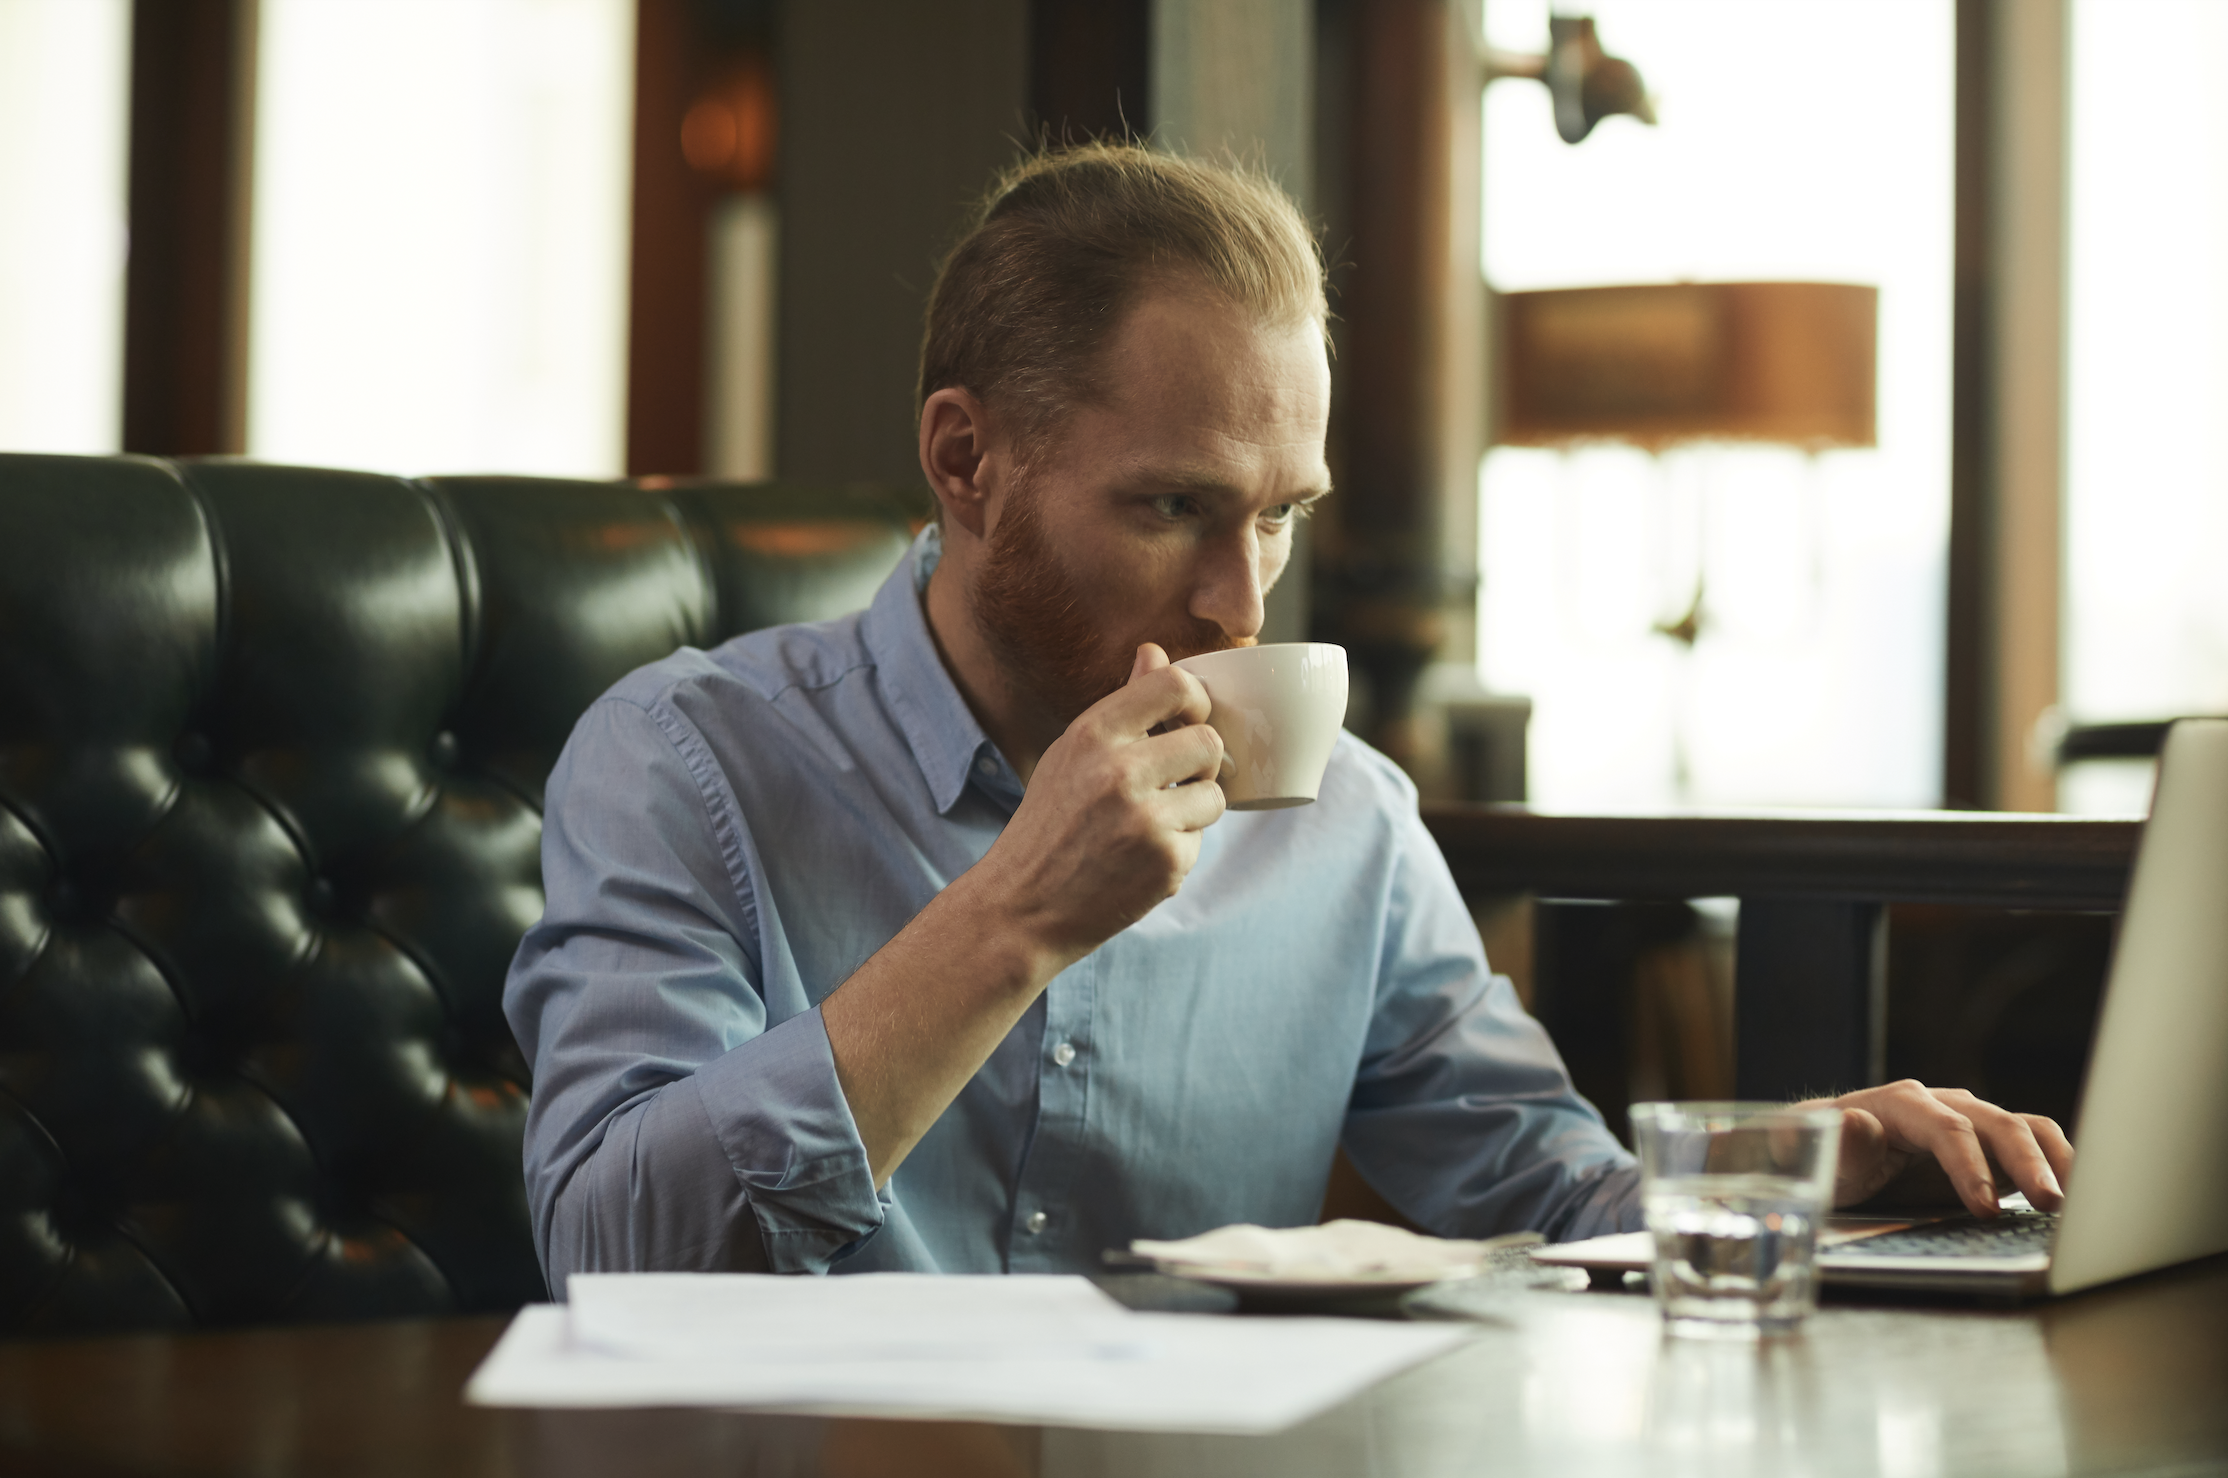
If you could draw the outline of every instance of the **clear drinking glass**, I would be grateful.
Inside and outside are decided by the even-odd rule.
[[[1737,1340],[1792,1332],[1816,1304],[1815,1252],[1818,1232],[1830,1207],[1842,1117],[1838,1109],[1798,1109],[1766,1102],[1636,1103],[1630,1115],[1642,1167],[1644,1207],[1655,1247],[1650,1282],[1673,1334]]]

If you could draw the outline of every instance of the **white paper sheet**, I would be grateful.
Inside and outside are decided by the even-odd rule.
[[[829,1279],[654,1273],[625,1275],[576,1275],[567,1282],[572,1338],[581,1346],[632,1357],[783,1363],[936,1360],[1127,1359],[1148,1352],[1128,1310],[1079,1277],[1033,1275],[967,1279],[914,1274],[871,1274]]]
[[[1253,1318],[1133,1313],[1074,1277],[935,1277],[883,1273],[826,1279],[650,1274],[574,1279],[572,1307],[540,1305],[523,1310],[467,1386],[467,1399],[481,1405],[577,1407],[704,1406],[840,1415],[927,1416],[1134,1430],[1258,1433],[1286,1428],[1470,1337],[1461,1326],[1312,1318]]]

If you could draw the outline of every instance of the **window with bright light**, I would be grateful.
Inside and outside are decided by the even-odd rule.
[[[1530,798],[1546,808],[1705,805],[1925,806],[1939,803],[1949,474],[1955,22],[1951,0],[1595,0],[1603,46],[1638,66],[1656,100],[1658,127],[1610,117],[1577,147],[1556,138],[1546,91],[1530,81],[1498,81],[1484,94],[1484,269],[1499,291],[1677,281],[1810,280],[1878,287],[1878,447],[1817,453],[1767,446],[1492,450],[1481,472],[1480,671],[1489,689],[1531,696]],[[1549,6],[1529,0],[1488,0],[1488,41],[1513,52],[1545,50]],[[1691,649],[1657,631],[1686,612],[1702,577],[1701,627]]]
[[[248,451],[259,459],[401,471],[617,475],[623,465],[634,0],[260,0]]]
[[[2228,7],[2217,0],[2074,0],[2071,79],[2067,496],[2062,711],[2072,723],[2164,719],[2195,714],[2228,714],[2228,93],[2171,60],[2228,56]],[[2061,806],[2077,812],[2139,814],[2148,808],[2149,764],[2093,762],[2071,766],[2061,775]]]
[[[0,0],[0,451],[113,453],[120,440],[131,12],[129,0]]]

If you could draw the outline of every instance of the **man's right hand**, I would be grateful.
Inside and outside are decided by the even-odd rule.
[[[1222,790],[1212,781],[1223,759],[1220,736],[1204,723],[1210,706],[1203,686],[1154,644],[1140,646],[1128,683],[1077,718],[1037,763],[1020,806],[982,861],[953,882],[821,1004],[821,1014],[841,1084],[878,1186],[884,1183],[1056,974],[1175,894],[1199,855],[1200,832],[1226,809]]]
[[[1175,894],[1198,858],[1202,831],[1222,816],[1226,799],[1214,780],[1224,755],[1221,738],[1206,722],[1210,699],[1196,677],[1171,663],[1159,645],[1139,647],[1128,682],[1078,717],[1045,753],[1029,778],[1024,799],[973,880],[1003,898],[1017,928],[1055,960],[1053,973],[1080,958]]]

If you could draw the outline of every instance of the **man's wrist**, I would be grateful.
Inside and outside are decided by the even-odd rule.
[[[1096,944],[1063,939],[1052,914],[1037,904],[1019,880],[1011,878],[993,858],[989,857],[952,882],[930,906],[946,915],[946,924],[966,940],[984,983],[1032,999],[1060,972],[1090,953]]]

